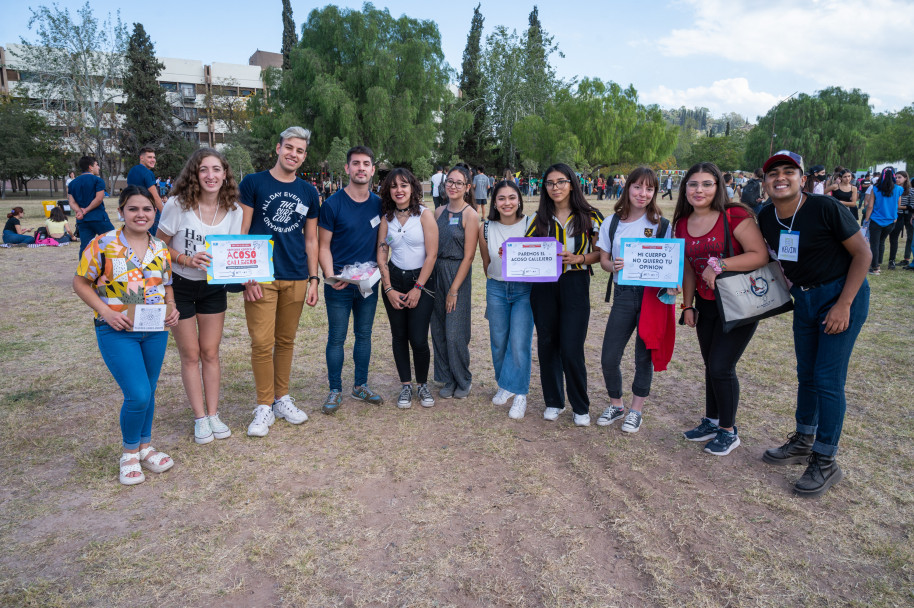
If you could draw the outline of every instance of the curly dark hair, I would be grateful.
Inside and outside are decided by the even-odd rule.
[[[419,182],[412,172],[405,168],[395,168],[389,172],[383,181],[380,186],[379,193],[381,200],[381,209],[388,222],[392,221],[397,207],[391,195],[391,189],[395,184],[395,180],[399,179],[408,183],[411,189],[409,204],[408,208],[410,216],[419,215],[421,211],[420,206],[423,200],[422,195],[422,188]]]
[[[200,148],[192,154],[182,169],[169,194],[177,198],[179,204],[183,210],[188,211],[196,209],[202,192],[198,174],[203,160],[209,157],[217,158],[223,167],[225,178],[218,194],[217,202],[219,206],[227,211],[234,210],[239,199],[239,189],[230,167],[224,155],[213,148]]]

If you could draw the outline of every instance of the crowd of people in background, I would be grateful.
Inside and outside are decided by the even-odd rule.
[[[229,288],[207,283],[208,235],[268,235],[273,241],[274,282],[240,284],[251,345],[255,405],[247,435],[262,438],[278,418],[297,425],[309,420],[290,393],[294,343],[304,305],[317,306],[322,278],[328,330],[325,357],[328,393],[320,407],[328,415],[343,407],[344,346],[351,323],[354,336],[351,398],[380,406],[385,398],[370,387],[372,330],[379,296],[390,322],[390,343],[399,381],[397,408],[433,407],[438,399],[463,399],[473,391],[472,330],[472,267],[477,250],[482,259],[491,361],[497,387],[491,403],[507,407],[510,419],[523,420],[529,408],[534,327],[545,421],[555,421],[570,403],[574,426],[592,424],[585,343],[590,330],[591,282],[595,264],[610,274],[605,301],[612,302],[602,338],[601,365],[608,401],[595,423],[604,427],[622,419],[621,431],[631,434],[642,429],[654,371],[664,371],[674,354],[675,302],[680,298],[680,324],[694,329],[704,365],[705,407],[698,425],[682,433],[712,455],[726,456],[739,446],[737,363],[756,332],[757,322],[725,330],[716,300],[715,281],[722,272],[752,272],[776,258],[792,285],[797,380],[796,429],[783,445],[766,451],[762,460],[777,465],[806,463],[807,468],[793,489],[802,496],[818,496],[843,476],[835,459],[845,407],[844,382],[853,345],[868,313],[869,287],[865,276],[880,274],[888,239],[888,269],[911,268],[914,199],[908,174],[890,167],[858,177],[842,166],[829,173],[819,164],[805,171],[802,157],[790,151],[777,152],[755,173],[725,173],[712,163],[698,163],[685,171],[660,175],[645,166],[626,174],[586,176],[559,162],[535,177],[460,164],[436,169],[429,182],[433,206],[425,207],[423,185],[407,168],[394,168],[375,184],[376,161],[370,148],[358,145],[347,152],[345,187],[328,179],[305,180],[298,176],[310,139],[310,131],[293,126],[280,135],[275,166],[237,182],[223,154],[205,147],[192,154],[176,180],[155,178],[155,149],[143,147],[116,204],[120,228],[115,229],[104,206],[105,186],[93,157],[79,159],[80,175],[68,179],[68,198],[77,226],[81,249],[73,289],[95,313],[96,339],[104,361],[122,392],[120,482],[130,486],[174,466],[174,460],[151,445],[156,386],[169,332],[131,331],[133,304],[166,306],[165,324],[175,335],[196,444],[230,438],[232,431],[219,415],[221,372],[219,359]],[[635,237],[684,239],[683,283],[674,290],[618,284],[623,264],[619,240]],[[560,277],[554,282],[506,281],[501,263],[505,241],[514,238],[554,238],[561,243]],[[347,265],[376,263],[381,281],[368,293],[336,278]],[[5,243],[31,243],[35,237],[22,227],[23,207],[12,208],[2,234]],[[77,239],[62,209],[55,207],[42,230],[59,243]],[[635,370],[626,404],[621,360],[633,333]],[[587,199],[616,201],[607,217]],[[676,203],[671,219],[664,217],[659,204],[664,197]],[[799,249],[786,248],[784,235],[796,239]]]

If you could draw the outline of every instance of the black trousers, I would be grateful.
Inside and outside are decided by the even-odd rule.
[[[387,295],[382,295],[389,319],[392,336],[392,350],[400,381],[404,383],[411,382],[411,373],[409,352],[411,347],[417,383],[422,385],[427,382],[430,363],[429,328],[435,299],[424,289],[415,308],[394,309]],[[417,282],[421,269],[402,270],[389,263],[388,268],[393,289],[404,294],[408,293]]]
[[[587,393],[587,373],[584,355],[584,346],[590,320],[590,273],[585,270],[564,272],[558,281],[553,283],[533,283],[530,299],[537,336],[537,346],[543,395],[546,407],[564,408],[566,386],[569,401],[575,414],[589,414],[589,399]]]
[[[905,259],[910,259],[913,232],[912,234],[912,215],[909,211],[905,213],[899,212],[898,218],[895,223],[892,231],[889,236],[890,249],[889,260],[895,262],[898,249],[899,238],[903,230],[906,234],[906,240],[901,257]]]
[[[705,364],[706,402],[706,418],[719,419],[719,426],[729,428],[734,426],[739,397],[739,383],[735,369],[740,358],[753,336],[758,324],[754,323],[734,328],[728,333],[724,333],[722,324],[715,301],[704,299],[696,293],[695,305],[698,315],[696,331],[701,353]]]

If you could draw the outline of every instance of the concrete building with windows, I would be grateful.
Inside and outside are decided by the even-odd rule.
[[[165,67],[158,79],[172,107],[176,128],[189,140],[201,145],[218,147],[225,142],[226,135],[234,131],[234,120],[239,120],[246,104],[246,98],[264,89],[263,72],[268,68],[281,66],[282,54],[258,50],[250,58],[247,65],[214,62],[206,65],[200,60],[158,57]],[[15,52],[20,44],[11,44],[0,48],[0,95],[16,95],[24,75],[18,69]],[[56,116],[66,115],[58,111],[66,105],[65,100],[36,100],[31,103],[36,109],[47,111],[56,110]],[[115,115],[119,115],[118,108],[126,99],[117,91],[112,91],[111,98]],[[58,118],[58,124],[63,136],[67,135],[67,126]]]

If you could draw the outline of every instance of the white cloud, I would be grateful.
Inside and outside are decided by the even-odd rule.
[[[718,80],[707,86],[698,86],[685,89],[671,89],[662,85],[641,94],[642,101],[649,104],[657,104],[665,108],[694,107],[707,107],[713,114],[718,116],[724,113],[735,112],[745,117],[754,123],[757,116],[763,115],[781,99],[777,96],[767,92],[751,90],[748,80],[742,77]]]
[[[687,27],[674,29],[659,39],[658,46],[664,55],[681,58],[704,56],[761,66],[774,72],[783,71],[793,80],[798,76],[809,81],[808,92],[830,86],[859,88],[889,105],[904,106],[914,101],[914,79],[895,75],[892,69],[910,59],[910,42],[914,33],[914,14],[909,0],[815,0],[811,2],[797,2],[793,0],[770,0],[764,4],[743,0],[681,0],[693,10],[694,20]]]

